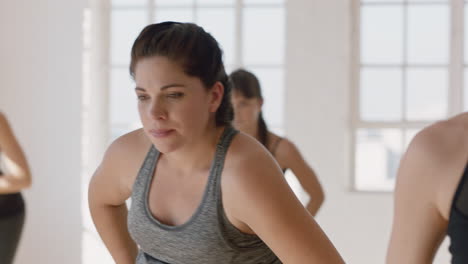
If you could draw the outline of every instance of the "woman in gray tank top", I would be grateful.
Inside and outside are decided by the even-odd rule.
[[[344,263],[330,241],[311,216],[295,197],[283,177],[280,169],[273,159],[256,140],[233,129],[230,125],[233,115],[230,99],[230,86],[222,61],[222,53],[215,39],[196,24],[165,22],[147,26],[140,34],[132,47],[130,72],[136,83],[135,93],[138,99],[138,108],[143,127],[119,138],[113,142],[107,151],[89,186],[89,205],[94,222],[100,235],[117,264],[137,263],[142,264],[167,263],[174,264],[201,263],[205,264],[232,263]],[[128,212],[125,201],[131,197],[131,207]]]

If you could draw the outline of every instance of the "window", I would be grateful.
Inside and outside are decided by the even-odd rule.
[[[424,127],[438,120],[446,118],[462,111],[463,71],[465,64],[463,60],[463,10],[463,0],[354,0],[353,5],[354,16],[353,65],[353,84],[352,121],[354,189],[362,191],[389,191],[393,189],[397,170],[402,154],[415,134]]]

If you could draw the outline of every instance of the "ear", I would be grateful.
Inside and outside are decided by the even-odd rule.
[[[224,94],[224,86],[221,82],[217,81],[210,89],[209,94],[209,111],[213,113],[215,113],[218,109],[222,101]]]

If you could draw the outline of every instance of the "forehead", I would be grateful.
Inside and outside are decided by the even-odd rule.
[[[154,57],[143,58],[138,61],[135,66],[135,81],[137,86],[147,89],[156,86],[160,87],[166,85],[170,83],[180,83],[190,85],[201,85],[201,81],[199,78],[187,75],[180,64],[171,60],[166,57],[160,56],[152,56]]]
[[[233,99],[239,100],[246,99],[247,99],[242,93],[236,90],[232,90],[232,93],[231,94]]]
[[[180,77],[186,75],[180,65],[166,57],[160,56],[153,56],[151,57],[143,58],[138,61],[135,66],[135,79],[140,78],[146,78],[152,76],[162,77],[168,75],[172,75]]]
[[[252,97],[254,98],[248,98],[246,97],[241,93],[237,91],[233,91],[232,94],[232,100],[234,103],[237,102],[244,102],[253,103],[258,101],[258,98]]]

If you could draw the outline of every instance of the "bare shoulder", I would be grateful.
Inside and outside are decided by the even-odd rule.
[[[307,263],[312,262],[343,263],[333,246],[320,228],[298,200],[288,185],[277,163],[267,149],[252,137],[239,133],[233,140],[227,154],[221,182],[223,204],[228,218],[243,231],[252,232],[260,237],[284,263]]]
[[[0,112],[0,132],[6,132],[10,131],[10,126],[7,118],[4,113]]]
[[[277,177],[281,177],[281,170],[274,158],[262,144],[255,139],[243,133],[238,133],[234,138],[228,150],[223,171],[223,178],[222,182],[223,190],[226,194],[232,193],[234,197],[239,191],[249,191],[250,188],[259,188],[268,187],[264,184],[266,181],[271,182]]]
[[[233,138],[226,157],[225,166],[225,170],[229,172],[229,174],[240,175],[246,175],[245,172],[249,173],[253,169],[255,170],[272,167],[279,170],[279,168],[274,159],[263,145],[255,139],[241,132]],[[237,180],[241,180],[244,176],[236,176]],[[247,179],[251,177],[245,176]]]
[[[135,181],[137,174],[144,159],[151,146],[151,143],[144,134],[142,129],[138,129],[122,136],[112,142],[105,153],[101,163],[93,176],[90,187],[95,187],[101,191],[108,190],[108,197],[112,202],[119,203],[123,200],[127,199],[131,193],[134,180]]]
[[[147,151],[151,145],[151,143],[148,138],[144,134],[143,129],[138,129],[123,135],[119,137],[111,143],[107,150],[105,154],[105,159],[107,158],[113,161],[124,162],[124,160],[132,161],[132,156],[141,154]]]
[[[7,122],[7,121],[6,117],[4,113],[0,111],[0,122],[2,123]]]
[[[392,234],[387,256],[387,263],[431,263],[435,253],[445,235],[452,197],[458,181],[467,162],[466,127],[460,116],[432,124],[421,131],[414,137],[400,163],[395,190],[395,204]]]
[[[285,137],[283,137],[281,141],[278,144],[277,154],[281,154],[286,156],[291,154],[295,155],[299,154],[299,150],[295,144],[292,141]]]
[[[10,125],[8,120],[6,116],[1,112],[0,113],[0,149],[4,148],[5,149],[10,152],[16,152],[20,151],[20,147],[12,128]],[[12,155],[12,153],[9,154]]]
[[[424,164],[436,172],[442,170],[448,166],[452,166],[453,162],[463,155],[466,151],[467,143],[467,135],[465,126],[457,120],[449,119],[450,120],[441,121],[427,127],[418,133],[411,142],[402,161],[403,162],[409,160],[415,164],[422,165]]]
[[[440,121],[427,127],[418,133],[412,141],[409,147],[409,150],[415,150],[421,153],[424,152],[426,153],[425,157],[437,160],[438,159],[450,158],[453,154],[457,154],[466,147],[468,137],[466,136],[467,126],[455,119],[450,119],[448,120]]]
[[[232,209],[233,215],[240,215],[244,214],[243,205],[239,203],[241,197],[247,199],[247,196],[252,201],[251,205],[255,204],[255,200],[258,200],[258,195],[262,194],[268,196],[277,193],[286,193],[289,188],[284,178],[281,170],[274,158],[262,144],[255,139],[240,132],[233,140],[227,152],[222,178],[222,186],[224,203],[227,210]]]
[[[435,123],[420,131],[414,138],[410,144],[401,162],[397,182],[397,192],[410,192],[421,197],[427,197],[437,207],[444,218],[448,218],[448,214],[451,198],[457,183],[460,178],[467,163],[468,153],[468,127],[463,116],[458,116],[453,118]]]
[[[117,175],[122,175],[123,179],[128,181],[127,188],[129,183],[131,186],[146,155],[150,148],[151,144],[149,140],[144,134],[143,129],[137,129],[118,138],[110,145],[103,159],[103,165],[107,168],[116,171]]]
[[[292,141],[285,137],[280,137],[275,135],[280,141],[276,144],[278,144],[276,148],[275,157],[278,161],[283,167],[290,168],[294,162],[298,161],[303,159],[301,154],[298,148]]]

